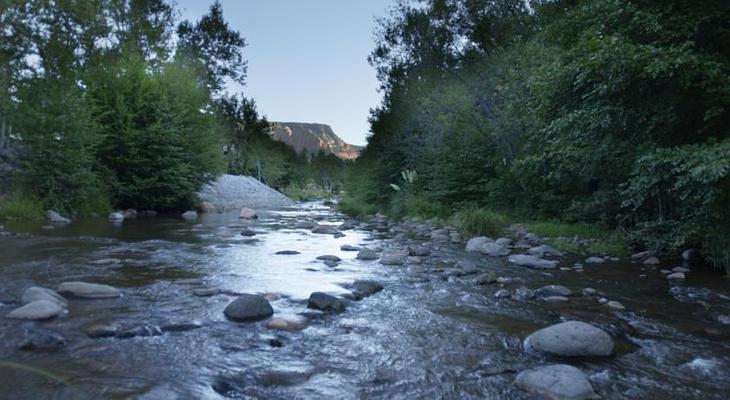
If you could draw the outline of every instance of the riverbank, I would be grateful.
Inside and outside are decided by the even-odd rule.
[[[722,377],[730,364],[726,339],[730,336],[730,296],[726,283],[699,265],[690,265],[685,279],[669,279],[663,270],[675,266],[671,259],[655,265],[623,258],[595,263],[556,253],[529,231],[502,238],[466,238],[452,226],[413,220],[397,221],[380,215],[353,221],[316,202],[276,211],[260,211],[258,220],[239,219],[239,212],[202,214],[190,219],[162,216],[114,223],[103,219],[81,220],[47,229],[43,225],[19,221],[9,223],[0,238],[2,275],[0,305],[3,316],[22,306],[23,295],[33,286],[67,291],[81,286],[62,283],[80,281],[112,286],[103,290],[118,297],[91,299],[65,294],[66,305],[59,316],[39,323],[6,319],[0,331],[0,350],[9,357],[1,363],[0,390],[9,396],[79,398],[152,396],[222,398],[233,397],[306,398],[530,398],[537,377],[553,374],[572,380],[568,387],[608,398],[696,398],[721,399],[730,388]],[[574,351],[577,342],[564,341],[551,350],[540,341],[538,331],[568,321],[584,321],[610,337],[589,329],[604,345],[601,355],[579,358],[550,355],[551,351]],[[246,307],[228,308],[244,295],[257,295],[257,321],[238,323],[237,318],[251,318]],[[520,254],[553,268],[539,269],[524,265]],[[28,351],[30,345],[47,345],[45,351]],[[556,362],[577,368],[547,369]]]

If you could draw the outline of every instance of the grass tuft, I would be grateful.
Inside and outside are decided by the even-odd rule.
[[[12,194],[8,196],[0,198],[0,219],[13,219],[36,220],[42,219],[44,210],[42,202],[34,196],[26,196],[18,194]]]
[[[508,218],[502,214],[481,208],[470,208],[458,212],[453,215],[451,219],[452,223],[456,226],[465,237],[486,236],[490,236],[495,237],[503,234],[509,222]]]

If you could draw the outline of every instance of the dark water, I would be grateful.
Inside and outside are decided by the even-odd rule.
[[[208,214],[193,222],[172,218],[138,219],[116,225],[104,220],[82,221],[48,230],[35,225],[5,224],[10,234],[0,235],[0,313],[5,314],[17,306],[22,291],[31,284],[53,288],[62,281],[81,280],[109,284],[123,289],[124,298],[111,300],[71,300],[68,316],[42,323],[0,319],[0,398],[16,399],[181,398],[353,399],[442,398],[451,399],[530,398],[512,384],[516,372],[557,360],[523,352],[522,339],[536,329],[571,318],[594,323],[609,332],[617,342],[618,355],[607,359],[568,360],[587,373],[596,391],[606,399],[727,399],[730,389],[730,327],[717,320],[720,315],[730,315],[730,284],[721,275],[696,266],[684,282],[668,282],[658,269],[677,266],[647,267],[629,262],[586,267],[584,272],[568,271],[535,272],[462,252],[460,246],[441,243],[423,265],[394,267],[354,259],[356,253],[339,251],[342,244],[401,248],[413,240],[370,240],[370,228],[346,231],[340,239],[293,228],[295,221],[309,220],[336,225],[344,218],[319,204],[307,204],[295,209],[267,213],[251,224],[240,222],[235,214]],[[618,313],[598,304],[595,297],[573,297],[569,303],[548,304],[538,300],[494,299],[499,285],[477,286],[472,275],[447,277],[454,269],[471,267],[525,280],[507,287],[562,284],[576,291],[589,286],[627,307]],[[223,310],[236,293],[265,293],[271,297],[276,316],[309,321],[304,331],[288,332],[267,329],[266,322],[236,323],[225,320]],[[345,285],[356,279],[374,279],[385,285],[384,291],[358,302],[351,302],[343,314],[323,315],[307,310],[306,299],[314,290],[345,295]],[[196,322],[201,328],[149,337],[88,339],[82,327],[98,322],[113,322],[128,327]],[[65,335],[69,344],[55,353],[34,353],[17,350],[26,330],[40,327]],[[176,279],[202,278],[207,286],[220,288],[226,293],[208,297],[193,297],[190,285],[175,284]],[[314,259],[323,254],[339,255],[344,261],[334,269]],[[261,232],[250,239],[239,234],[245,227]],[[298,250],[300,255],[274,255],[279,250]]]

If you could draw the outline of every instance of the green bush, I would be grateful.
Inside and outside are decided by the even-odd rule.
[[[12,194],[8,196],[0,198],[0,219],[15,219],[38,220],[43,218],[44,209],[42,201],[36,197],[32,196],[26,196],[18,194]]]
[[[486,236],[496,237],[503,234],[509,223],[508,219],[505,215],[485,209],[475,208],[470,208],[458,212],[453,215],[451,220],[465,237]]]

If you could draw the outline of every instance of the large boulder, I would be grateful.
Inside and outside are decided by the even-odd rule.
[[[381,257],[379,262],[384,265],[404,265],[404,257],[402,253],[396,252],[389,252],[387,253],[383,253]]]
[[[614,346],[612,338],[603,330],[587,323],[579,321],[568,321],[541,329],[533,333],[526,338],[524,344],[525,349],[533,351],[537,351],[558,356],[607,356],[612,354]]]
[[[241,294],[237,299],[232,302],[223,310],[226,317],[232,320],[242,322],[256,321],[267,318],[273,314],[273,308],[267,299],[263,295],[245,294]]]
[[[38,287],[33,286],[26,289],[23,294],[21,300],[23,304],[28,304],[38,300],[44,300],[52,302],[57,304],[63,307],[67,307],[67,301],[61,296],[54,291],[46,288]]]
[[[308,302],[308,307],[324,311],[340,312],[344,311],[346,307],[343,301],[333,296],[320,292],[315,292],[310,295]]]
[[[353,282],[351,289],[353,296],[357,300],[364,298],[383,290],[383,286],[379,283],[374,281],[368,280],[357,280]]]
[[[49,222],[66,224],[71,222],[71,220],[67,218],[62,216],[57,212],[52,210],[48,210],[47,212],[46,210],[46,216]]]
[[[483,254],[492,257],[505,256],[510,254],[510,250],[507,248],[494,242],[488,242],[483,245],[479,250]]]
[[[555,257],[559,257],[563,256],[563,253],[552,247],[546,244],[541,245],[537,246],[528,249],[528,253],[535,256],[540,257],[550,256]]]
[[[357,259],[364,260],[375,260],[379,258],[378,254],[374,250],[366,248],[362,248],[358,253],[356,257]]]
[[[522,254],[518,255],[514,255],[509,257],[509,262],[513,263],[517,265],[522,266],[539,269],[551,269],[556,268],[557,262],[555,261],[542,259],[538,257],[530,255],[525,255]]]
[[[59,285],[57,291],[63,294],[68,294],[76,297],[94,299],[122,297],[122,294],[120,290],[107,285],[84,282],[64,282]]]
[[[473,237],[467,242],[465,250],[468,252],[479,252],[485,244],[494,241],[490,238],[486,237]]]
[[[549,399],[558,400],[576,400],[593,399],[598,398],[586,376],[578,369],[568,365],[560,364],[556,364],[536,368],[520,372],[515,379],[515,384],[522,389],[539,396],[543,396]]]
[[[44,320],[56,317],[64,313],[66,308],[56,302],[45,300],[36,300],[12,311],[6,315],[7,317],[12,319],[35,320]]]

